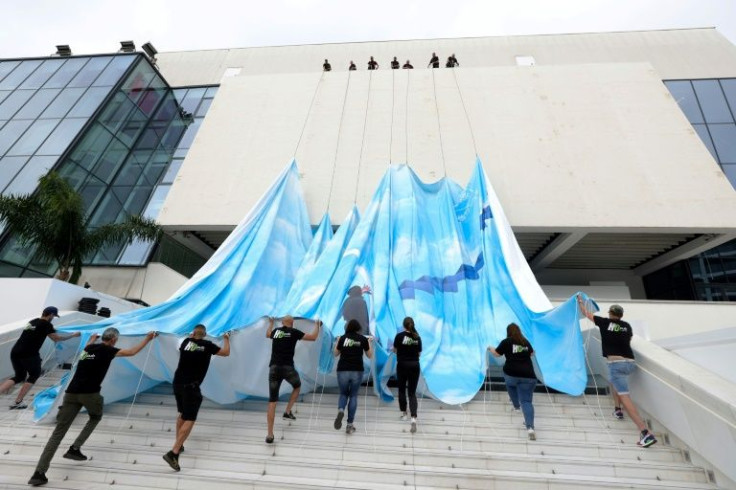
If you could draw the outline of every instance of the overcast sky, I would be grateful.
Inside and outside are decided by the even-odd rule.
[[[247,0],[129,0],[125,2],[104,0],[0,0],[3,4],[0,32],[0,57],[44,56],[53,53],[57,44],[69,44],[75,54],[83,54],[116,51],[121,40],[134,40],[138,46],[149,40],[160,51],[170,51],[238,47],[425,38],[635,30],[714,26],[736,45],[736,0],[505,0],[362,0],[263,0],[258,2]]]

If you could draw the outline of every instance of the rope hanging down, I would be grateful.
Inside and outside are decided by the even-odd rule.
[[[348,94],[352,72],[348,70],[348,76],[345,90],[339,123],[333,163],[333,165],[327,201],[326,212],[329,212],[329,208],[331,199],[331,195],[334,183],[338,153],[343,120],[345,112],[346,102]]]
[[[410,84],[411,70],[406,70],[407,74],[406,92],[405,101],[405,163],[409,166],[409,134],[408,130],[409,112],[409,88]]]
[[[358,166],[356,180],[354,203],[355,205],[357,202],[357,197],[359,185],[361,165],[363,157],[364,145],[367,128],[367,122],[369,107],[370,106],[372,79],[373,71],[369,71],[369,75],[368,90],[366,106],[364,118],[364,124]]]
[[[392,70],[392,100],[391,123],[390,133],[389,152],[389,166],[393,165],[392,164],[392,154],[393,144],[394,122],[395,98],[395,70]]]
[[[476,157],[478,157],[478,152],[473,127],[470,120],[469,115],[464,99],[462,92],[459,85],[455,69],[450,71],[452,71],[455,82],[461,102],[465,114],[473,145]]]
[[[443,169],[444,177],[447,177],[447,172],[446,165],[444,148],[441,129],[440,116],[438,105],[435,76],[435,70],[431,70],[432,74],[433,89],[434,95],[434,99],[437,116],[438,131],[440,143],[441,152]]]
[[[295,158],[302,139],[303,135],[305,131],[308,120],[319,88],[321,84],[324,77],[324,73],[323,71],[315,87],[311,101],[306,115],[304,121],[299,137],[293,152],[293,158]]]

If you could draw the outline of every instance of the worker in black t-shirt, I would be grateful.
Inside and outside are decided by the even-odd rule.
[[[269,367],[269,401],[267,415],[268,432],[266,439],[267,444],[273,443],[274,439],[273,429],[275,417],[276,404],[278,400],[281,383],[285,380],[291,385],[293,389],[283,416],[287,420],[297,420],[291,410],[298,397],[301,385],[300,377],[294,366],[294,358],[296,343],[300,340],[313,341],[318,338],[322,322],[317,319],[313,331],[307,334],[293,327],[294,318],[287,315],[281,319],[282,327],[274,329],[274,318],[269,317],[269,325],[266,332],[266,337],[272,339],[272,352]]]
[[[80,336],[79,332],[66,335],[58,334],[51,323],[54,317],[59,317],[57,307],[49,306],[44,309],[40,318],[33,319],[25,326],[20,336],[13,347],[10,354],[12,366],[14,370],[14,376],[0,384],[0,395],[9,392],[17,383],[24,383],[16,397],[15,402],[9,409],[24,409],[28,406],[22,402],[24,397],[40,376],[42,368],[42,362],[39,352],[44,342],[47,337],[55,342],[67,340],[71,338]]]
[[[402,69],[412,69],[414,68],[412,64],[411,65],[410,60],[407,59],[406,63],[402,66]]]
[[[351,59],[349,67],[349,71],[353,71],[357,70],[357,68],[354,62]]]
[[[408,390],[409,406],[411,417],[411,425],[410,432],[415,433],[417,429],[417,404],[416,391],[420,374],[420,355],[422,351],[422,341],[417,331],[412,317],[405,317],[403,321],[403,331],[395,336],[392,350],[397,354],[397,368],[396,372],[399,395],[399,406],[401,413],[400,420],[407,421],[407,397],[406,393]]]
[[[230,346],[229,333],[225,333],[223,337],[223,346],[221,347],[206,339],[206,326],[199,324],[194,327],[190,336],[183,341],[179,348],[180,355],[178,364],[172,383],[177,406],[178,415],[176,425],[176,436],[173,448],[162,457],[175,471],[180,471],[179,456],[185,442],[192,430],[197,418],[198,411],[203,400],[200,387],[206,376],[212,355],[227,357],[230,353]]]
[[[368,70],[375,70],[379,68],[379,65],[374,59],[372,55],[368,63]]]
[[[400,67],[400,62],[398,62],[397,57],[394,57],[392,61],[391,62],[391,69],[399,69]]]
[[[439,58],[434,51],[430,60],[428,64],[428,67],[436,68],[440,68],[440,63]]]
[[[352,319],[345,324],[345,334],[337,338],[333,355],[340,357],[337,367],[337,379],[340,392],[338,403],[338,413],[334,422],[334,427],[337,431],[341,428],[346,406],[348,410],[346,433],[350,434],[355,432],[354,419],[357,408],[359,390],[362,382],[364,372],[363,363],[363,351],[368,358],[372,357],[371,339],[357,333],[362,329],[360,324],[356,319]]]
[[[536,377],[531,359],[534,351],[530,343],[523,335],[518,324],[512,323],[507,326],[507,338],[503,339],[496,348],[488,347],[489,351],[496,357],[506,356],[503,370],[506,388],[515,411],[522,410],[525,426],[530,440],[536,440],[534,425],[534,408],[532,403],[533,393],[537,383]]]
[[[614,405],[614,417],[622,421],[623,417],[622,407],[627,413],[640,430],[640,438],[637,444],[641,447],[649,447],[657,442],[655,436],[649,432],[630,396],[628,380],[629,375],[636,369],[636,365],[630,344],[633,333],[631,325],[622,319],[625,310],[619,305],[611,305],[608,311],[608,319],[593,314],[583,301],[582,297],[578,294],[577,299],[580,311],[598,327],[601,337],[602,355],[606,358],[609,370],[609,379]]]
[[[453,68],[460,65],[456,58],[454,52],[452,55],[448,57],[446,64],[447,69],[448,68]]]
[[[92,433],[103,416],[103,398],[100,394],[102,383],[113,359],[117,357],[128,357],[136,355],[156,336],[156,332],[149,332],[141,342],[132,348],[120,349],[115,347],[119,337],[119,331],[111,326],[103,332],[101,344],[95,343],[99,336],[95,333],[91,336],[78,360],[75,373],[66,390],[62,405],[58,412],[56,426],[42,453],[34,473],[28,483],[34,486],[42,485],[48,482],[45,474],[58,447],[81,409],[86,408],[89,419],[77,438],[63,457],[72,460],[83,461],[88,459],[81,451],[81,447]]]
[[[331,65],[328,60],[326,58],[323,64],[323,71],[327,72],[331,71]]]

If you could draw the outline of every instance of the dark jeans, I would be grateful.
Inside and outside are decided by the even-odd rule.
[[[272,365],[269,369],[269,402],[277,402],[279,397],[279,392],[282,381],[286,380],[291,385],[293,389],[299,388],[301,385],[299,374],[293,366]]]
[[[506,384],[506,388],[514,408],[521,408],[527,429],[534,429],[534,408],[532,404],[533,393],[537,383],[536,378],[526,378],[510,376],[504,373],[504,377]]]
[[[339,410],[344,410],[347,404],[348,411],[347,418],[347,423],[352,424],[357,409],[358,399],[358,395],[363,376],[363,371],[337,371],[337,379],[340,392],[338,406]]]
[[[64,396],[63,403],[57,415],[57,424],[43,451],[35,471],[43,473],[47,472],[53,457],[63,439],[82,407],[88,410],[89,419],[77,438],[72,445],[79,449],[84,444],[102,418],[103,410],[103,398],[99,392],[88,394],[71,394],[67,392]]]
[[[409,406],[412,417],[417,418],[417,405],[416,390],[418,383],[420,372],[420,366],[419,362],[399,362],[397,365],[397,379],[399,391],[399,403],[400,411],[406,412],[407,405],[406,392],[408,387]]]

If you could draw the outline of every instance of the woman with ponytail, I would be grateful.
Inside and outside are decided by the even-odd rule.
[[[533,392],[537,382],[531,359],[534,351],[530,343],[522,334],[519,325],[512,323],[507,326],[507,338],[501,341],[495,349],[489,347],[490,352],[496,357],[505,356],[505,361],[503,369],[506,388],[515,411],[522,410],[525,426],[530,440],[535,440],[536,436],[534,428],[534,408],[532,404]]]
[[[407,420],[407,398],[406,393],[408,388],[409,407],[411,416],[411,434],[416,432],[417,405],[416,390],[420,373],[419,357],[422,350],[421,338],[415,328],[413,317],[405,317],[403,321],[403,331],[396,335],[393,345],[393,350],[397,355],[397,379],[399,391],[399,406],[402,413],[401,420]]]

